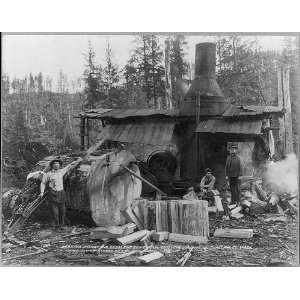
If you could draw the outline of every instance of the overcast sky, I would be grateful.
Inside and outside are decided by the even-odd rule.
[[[41,72],[46,76],[57,78],[59,70],[62,70],[70,80],[79,78],[82,75],[84,62],[82,54],[87,52],[88,42],[90,40],[96,52],[96,58],[98,63],[103,64],[106,45],[108,40],[113,50],[115,62],[122,68],[130,56],[130,52],[133,46],[132,42],[134,38],[132,35],[38,35],[4,35],[2,42],[2,56],[3,72],[7,73],[11,78],[15,77],[23,77],[31,72],[34,74]],[[282,50],[284,37],[280,36],[259,36],[257,37],[251,36],[246,38],[252,39],[257,38],[259,44],[265,49]],[[214,36],[187,35],[188,49],[188,59],[194,61],[194,52],[196,43],[208,41],[213,41]],[[160,38],[163,42],[164,36]]]

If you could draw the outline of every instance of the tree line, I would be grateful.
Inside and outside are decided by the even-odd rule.
[[[28,171],[34,162],[30,163],[24,158],[26,145],[35,142],[45,146],[48,152],[52,153],[78,149],[79,143],[79,127],[78,120],[72,117],[82,110],[93,108],[152,108],[163,109],[178,108],[181,101],[193,78],[194,66],[188,59],[187,55],[188,45],[183,34],[164,37],[148,34],[135,36],[132,42],[132,49],[128,60],[123,67],[117,65],[110,43],[106,45],[104,64],[99,64],[96,60],[96,52],[91,43],[88,44],[87,51],[83,56],[84,66],[82,77],[77,80],[69,80],[61,70],[56,80],[40,73],[36,74],[30,74],[24,78],[9,78],[8,74],[3,74],[1,79],[2,109],[2,125],[3,157],[7,166],[17,163],[25,165],[24,174]],[[284,52],[267,51],[260,48],[255,40],[250,41],[238,36],[221,36],[215,38],[217,60],[216,73],[219,84],[228,99],[241,105],[246,104],[277,105],[277,69],[282,63],[290,65],[291,70],[291,78],[295,72],[297,49],[294,38],[286,38]],[[291,93],[292,109],[296,109],[295,103],[297,86],[291,79]]]

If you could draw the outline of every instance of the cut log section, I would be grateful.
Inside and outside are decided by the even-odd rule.
[[[184,234],[198,236],[203,236],[208,237],[209,233],[208,205],[208,201],[195,200],[197,201],[179,201],[179,209],[181,224],[181,233]]]
[[[125,245],[127,245],[140,240],[147,235],[149,231],[147,230],[140,230],[142,231],[135,232],[129,235],[123,237],[117,238],[117,240],[120,244]]]
[[[158,252],[152,252],[152,253],[138,257],[138,261],[139,260],[144,263],[148,263],[154,260],[156,260],[164,256],[162,253]]]
[[[223,228],[225,229],[218,228],[220,229],[216,229],[214,233],[214,237],[234,238],[252,238],[253,236],[253,229],[237,229]]]
[[[87,182],[87,189],[90,201],[90,206],[93,219],[98,226],[123,225],[127,222],[121,212],[131,205],[133,199],[140,197],[142,185],[140,180],[134,177],[126,171],[119,165],[129,166],[133,172],[140,176],[140,172],[137,166],[130,163],[135,160],[134,156],[128,151],[123,150],[119,152],[106,154],[103,158],[97,161],[92,165]]]
[[[207,238],[203,236],[183,235],[185,234],[170,233],[169,236],[169,241],[181,243],[185,243],[192,244],[194,243],[199,244],[206,244],[207,242]]]
[[[164,200],[158,201],[146,201],[143,199],[135,205],[137,205],[144,221],[145,229],[158,231],[166,231],[174,233],[179,233],[198,236],[208,236],[209,232],[208,205],[208,201],[194,200],[174,200],[168,201]]]

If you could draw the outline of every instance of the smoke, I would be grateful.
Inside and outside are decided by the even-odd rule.
[[[270,162],[267,166],[267,170],[265,175],[266,181],[273,191],[277,193],[283,193],[285,192],[293,194],[298,194],[298,161],[295,154],[292,153],[287,155],[287,156],[284,160],[276,162]]]

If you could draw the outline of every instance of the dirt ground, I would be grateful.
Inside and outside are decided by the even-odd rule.
[[[148,243],[149,251],[160,251],[165,256],[146,265],[147,266],[176,266],[176,262],[193,246],[192,255],[185,265],[187,267],[215,266],[219,267],[232,266],[294,266],[298,265],[297,249],[298,243],[297,219],[288,217],[287,222],[268,222],[264,221],[270,216],[265,214],[254,217],[247,216],[238,220],[220,220],[213,217],[210,218],[210,235],[208,243],[200,246],[166,242],[154,242]],[[90,228],[84,227],[65,227],[60,233],[48,226],[35,223],[26,226],[23,230],[16,233],[15,238],[28,243],[18,246],[8,239],[2,238],[2,266],[9,266],[127,266],[145,266],[137,258],[140,253],[109,263],[108,259],[118,254],[136,250],[144,250],[146,246],[140,242],[125,246],[120,246],[112,241],[104,245],[102,241],[94,241],[89,238],[89,234],[85,232]],[[249,239],[215,238],[213,234],[216,228],[253,228],[254,236]],[[45,252],[15,259],[10,259],[23,254],[36,253],[41,248]],[[69,237],[63,237],[66,235],[79,232],[83,234]]]

